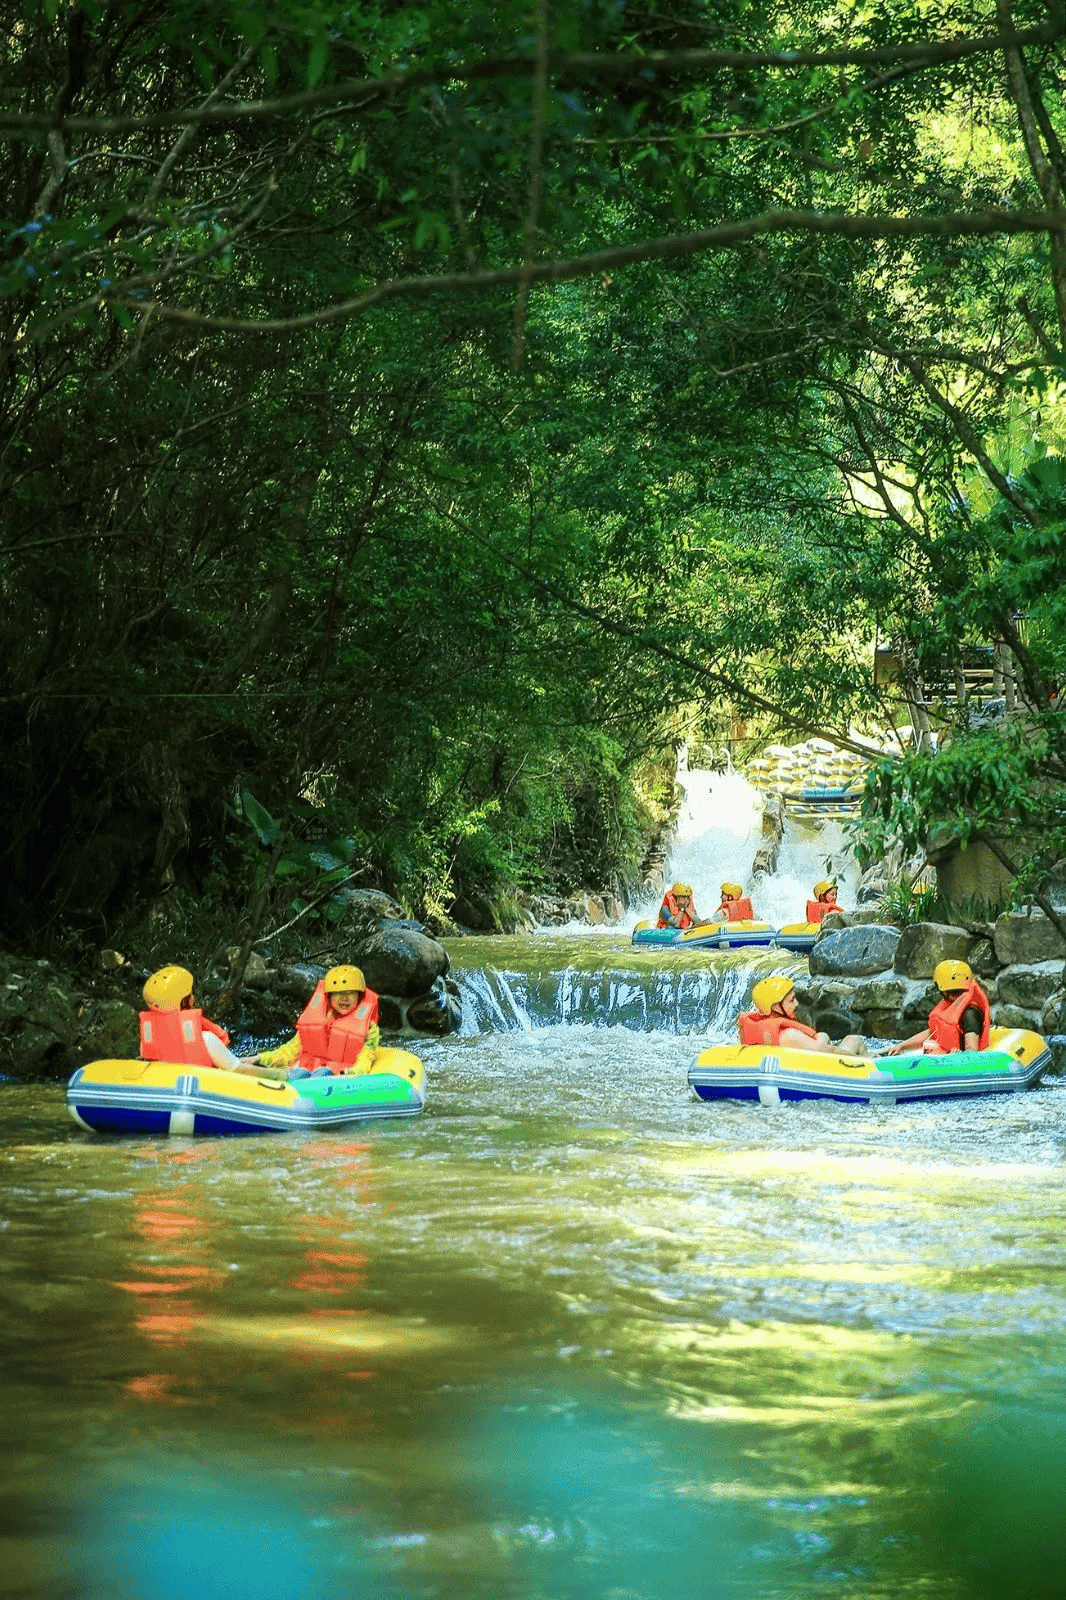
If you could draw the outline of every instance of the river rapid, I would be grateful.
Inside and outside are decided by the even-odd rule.
[[[685,1069],[700,1046],[726,1037],[753,978],[773,957],[631,950],[626,934],[455,940],[449,949],[464,996],[464,1033],[417,1044],[429,1071],[430,1103],[418,1121],[329,1133],[198,1140],[91,1136],[69,1122],[61,1086],[0,1085],[4,1316],[1,1600],[77,1596],[84,1600],[469,1600],[589,1600],[1060,1597],[1066,1590],[1061,1484],[1066,1457],[1066,1083],[1054,1078],[1029,1094],[901,1106],[702,1104],[689,1094]]]

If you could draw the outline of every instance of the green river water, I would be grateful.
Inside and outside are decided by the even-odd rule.
[[[90,1136],[68,1120],[61,1086],[0,1085],[4,1323],[0,1600],[204,1600],[233,1595],[250,1600],[587,1600],[1060,1597],[1066,1594],[1066,1343],[1066,1082],[1054,1078],[1030,1094],[894,1107],[705,1105],[691,1097],[684,1074],[698,1046],[725,1036],[751,976],[750,959],[630,951],[625,937],[457,940],[450,949],[466,1000],[463,1036],[420,1042],[431,1098],[420,1120],[324,1134],[194,1141]]]

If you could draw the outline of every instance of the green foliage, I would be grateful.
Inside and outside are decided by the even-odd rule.
[[[536,90],[537,37],[527,0],[474,8],[442,0],[398,7],[221,0],[67,6],[26,0],[0,48],[11,159],[0,175],[0,400],[5,784],[7,920],[46,940],[60,927],[112,927],[161,895],[197,897],[237,924],[279,844],[266,921],[329,919],[331,877],[392,888],[410,907],[442,916],[457,893],[626,886],[641,857],[640,774],[670,748],[680,706],[729,724],[735,708],[769,730],[846,732],[871,714],[870,638],[890,634],[923,670],[993,637],[1007,648],[1035,708],[1023,731],[982,734],[961,717],[935,772],[905,762],[874,779],[868,837],[919,839],[932,817],[980,831],[1013,818],[1052,848],[1062,740],[1039,708],[1063,673],[1062,520],[1055,263],[1044,233],[981,222],[994,196],[1007,214],[1043,205],[997,52],[899,64],[891,52],[988,33],[987,8],[962,2],[947,14],[904,0],[838,21],[807,5],[717,6],[712,37],[702,5],[555,7],[547,85]],[[883,66],[712,60],[705,51],[820,51],[838,32],[850,47],[888,51]],[[786,211],[815,219],[696,251],[687,235]],[[1029,96],[1055,98],[1054,58],[1040,47],[1025,57]],[[525,291],[512,278],[529,259],[561,263],[558,281]],[[1007,483],[988,472],[1004,439],[1015,450]],[[851,227],[878,215],[903,221],[909,232]],[[34,107],[55,107],[62,130],[38,127]],[[1044,24],[1037,6],[1015,11],[1019,25]]]
[[[916,884],[911,878],[901,877],[889,886],[882,899],[880,909],[885,920],[900,927],[906,927],[922,922],[935,920],[938,902],[935,888],[925,885]]]

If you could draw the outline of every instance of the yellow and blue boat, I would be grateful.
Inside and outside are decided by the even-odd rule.
[[[166,1135],[245,1134],[340,1127],[372,1120],[404,1118],[418,1115],[425,1108],[427,1088],[425,1070],[417,1057],[401,1048],[381,1047],[371,1051],[368,1069],[352,1075],[304,1078],[291,1082],[219,1069],[141,1060],[99,1060],[77,1070],[69,1081],[66,1096],[69,1113],[79,1126],[94,1132]]]
[[[702,923],[682,931],[672,928],[659,928],[646,919],[637,923],[630,940],[634,946],[661,947],[677,950],[695,949],[728,950],[749,947],[780,948],[802,953],[810,950],[818,937],[819,925],[806,923],[790,925],[777,929],[765,922],[748,920]]]
[[[727,1044],[710,1047],[697,1055],[688,1071],[688,1083],[701,1100],[732,1099],[754,1100],[766,1105],[811,1099],[893,1104],[906,1101],[1025,1091],[1035,1086],[1051,1064],[1051,1052],[1045,1039],[1030,1030],[993,1028],[987,1050],[962,1051],[944,1055],[842,1056],[802,1050]]]

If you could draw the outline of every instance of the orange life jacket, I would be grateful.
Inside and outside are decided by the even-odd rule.
[[[659,913],[657,927],[675,926],[683,930],[692,926],[697,922],[694,905],[690,898],[687,908],[682,911],[676,898],[671,892],[666,892]],[[669,922],[668,918],[680,918],[680,921]]]
[[[961,1028],[962,1017],[967,1008],[974,1007],[980,1011],[982,1020],[978,1049],[988,1048],[990,1032],[990,1007],[988,999],[975,980],[971,980],[966,989],[957,997],[942,999],[929,1015],[928,1022],[934,1048],[930,1053],[951,1053],[961,1050],[964,1043]]]
[[[718,916],[724,915],[731,922],[743,920],[756,920],[755,915],[750,898],[743,896],[735,900],[722,903],[718,909]]]
[[[813,1039],[817,1038],[817,1031],[782,1015],[768,1014],[756,1011],[738,1015],[738,1028],[741,1045],[762,1045],[779,1046],[781,1033],[785,1030],[795,1030]]]
[[[839,905],[825,901],[814,899],[806,901],[806,920],[810,923],[820,923],[825,916],[830,912],[842,910]]]
[[[198,1008],[166,1010],[148,1010],[140,1013],[140,1055],[142,1059],[210,1067],[214,1066],[203,1041],[204,1032],[211,1032],[225,1044],[229,1044],[229,1034],[203,1015]]]
[[[297,1022],[297,1030],[300,1042],[299,1065],[310,1072],[327,1065],[334,1074],[339,1074],[355,1063],[363,1048],[370,1028],[378,1019],[378,996],[373,990],[366,989],[360,1002],[351,1012],[342,1017],[332,1014],[321,980]]]

